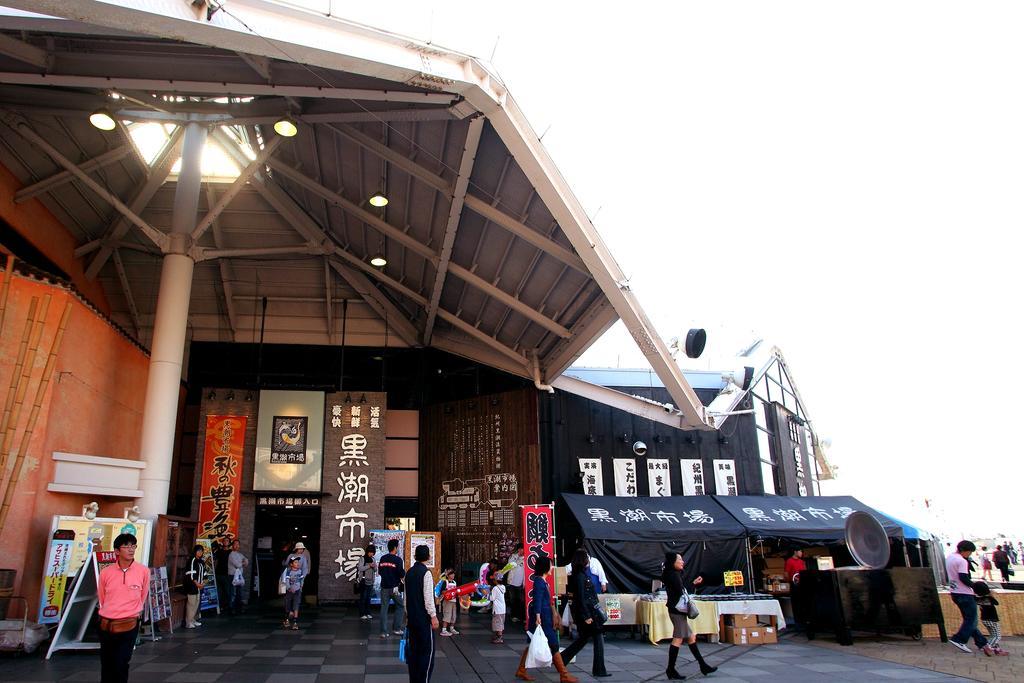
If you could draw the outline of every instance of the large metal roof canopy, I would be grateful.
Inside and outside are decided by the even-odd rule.
[[[547,384],[553,381],[620,317],[679,407],[679,427],[710,428],[709,417],[631,292],[625,277],[501,80],[475,57],[267,0],[195,3],[184,0],[3,0],[0,27],[0,160],[24,184],[15,201],[39,200],[78,237],[88,277],[100,279],[117,319],[146,342],[154,320],[161,255],[167,252],[182,124],[195,120],[211,126],[210,142],[238,168],[235,178],[209,178],[188,249],[196,264],[189,318],[193,340],[250,341],[267,297],[266,340],[284,343],[341,343],[342,308],[346,309],[346,344],[432,346]],[[165,138],[154,156],[139,148],[133,128],[159,122]],[[102,107],[113,114],[118,126],[106,134],[89,124],[89,114]],[[298,136],[276,137],[272,125],[286,114],[299,123]],[[367,198],[382,188],[390,200],[383,210],[367,204]],[[383,253],[388,265],[373,267],[368,259]]]

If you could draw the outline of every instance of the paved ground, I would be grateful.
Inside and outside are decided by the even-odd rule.
[[[881,660],[957,675],[968,679],[982,681],[1017,682],[1024,681],[1024,638],[1004,638],[1000,646],[1012,653],[1009,657],[987,657],[981,654],[968,655],[934,639],[918,641],[894,636],[863,636],[856,638],[853,647],[843,647],[826,640],[815,640],[813,644],[831,651],[840,650]]]
[[[361,622],[350,609],[307,610],[300,632],[280,630],[278,612],[248,615],[234,619],[207,616],[201,629],[177,632],[156,643],[145,642],[138,647],[133,660],[131,680],[152,683],[183,681],[187,683],[229,682],[234,683],[405,683],[408,679],[404,665],[397,660],[397,639],[379,640],[375,622]],[[848,648],[836,649],[805,643],[801,637],[790,637],[777,645],[750,647],[704,644],[700,646],[708,661],[721,669],[707,680],[725,683],[784,679],[791,683],[826,681],[837,683],[871,680],[946,681],[963,679],[901,663],[863,656]],[[522,634],[506,634],[506,646],[490,645],[489,616],[462,616],[462,636],[439,638],[434,682],[470,682],[511,681],[526,639]],[[98,658],[95,653],[61,652],[48,662],[39,655],[0,658],[0,681],[98,681]],[[601,681],[622,682],[662,680],[668,650],[621,633],[610,635],[606,650],[607,669],[615,675]],[[570,669],[583,681],[595,681],[589,676],[591,651],[588,646]],[[680,657],[679,668],[686,676],[700,678],[695,664],[687,655]],[[537,681],[558,680],[553,668],[537,673]]]

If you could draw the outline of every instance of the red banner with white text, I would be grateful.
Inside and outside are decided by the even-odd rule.
[[[522,506],[522,517],[523,547],[525,567],[524,585],[525,609],[524,619],[528,619],[529,608],[533,600],[533,584],[532,579],[537,559],[541,557],[549,557],[553,569],[555,561],[554,507],[550,504],[544,505]],[[552,570],[546,577],[550,593],[554,596],[554,575]]]
[[[225,537],[237,538],[238,533],[242,464],[247,416],[222,416],[208,415],[206,428],[197,534],[197,538],[219,539]]]

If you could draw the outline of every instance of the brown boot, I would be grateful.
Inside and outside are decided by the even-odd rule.
[[[569,673],[562,659],[561,653],[554,653],[552,656],[554,666],[560,675],[560,683],[577,683],[578,679]]]
[[[528,681],[534,681],[535,679],[529,675],[525,667],[528,650],[524,650],[519,663],[518,669],[516,670],[515,677],[521,680]]]

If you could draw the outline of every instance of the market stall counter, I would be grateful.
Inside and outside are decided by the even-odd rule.
[[[726,640],[727,619],[728,615],[748,615],[766,623],[768,627],[777,631],[785,628],[785,623],[779,603],[769,596],[747,595],[738,594],[725,596],[704,596],[695,600],[700,613],[698,618],[689,622],[692,629],[699,635],[708,635],[711,641]],[[645,637],[653,644],[672,637],[672,627],[665,600],[640,600],[636,604],[637,623]]]

